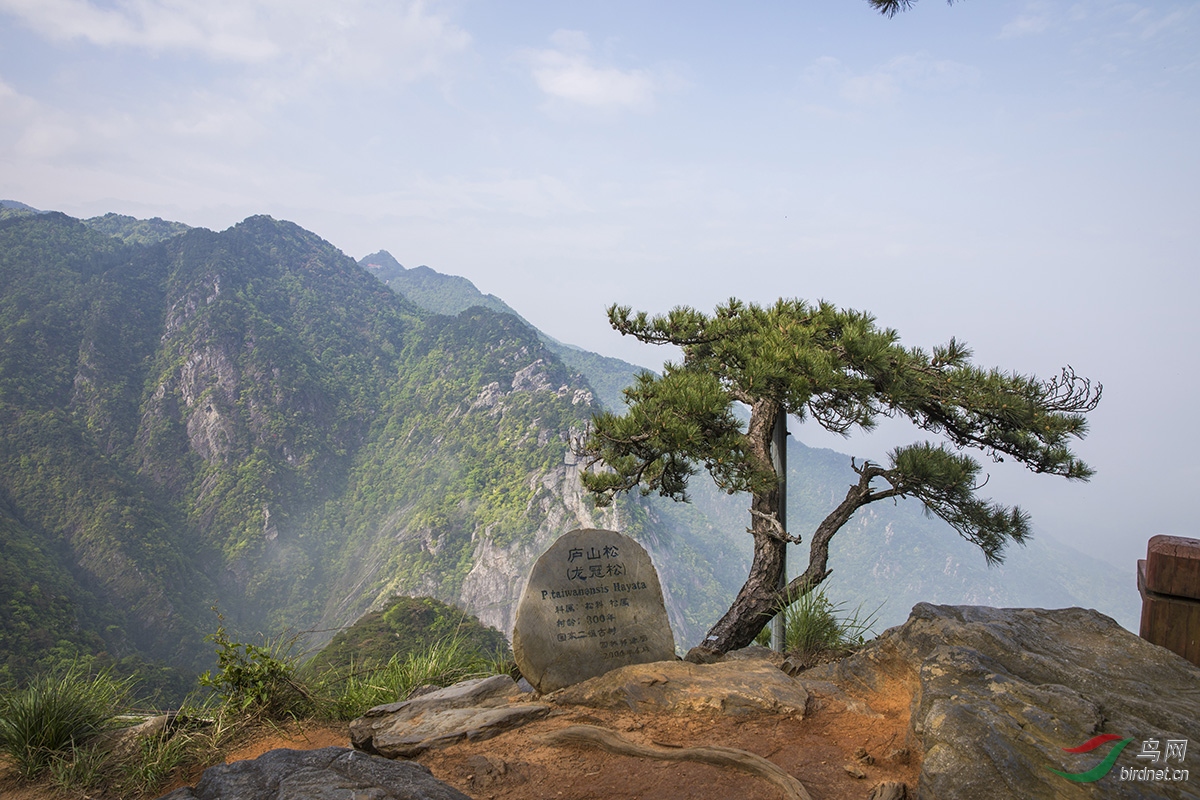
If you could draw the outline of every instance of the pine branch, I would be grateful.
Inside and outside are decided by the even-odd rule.
[[[915,4],[916,0],[868,0],[868,3],[876,10],[886,17],[891,18],[904,11],[908,11]],[[953,0],[947,0],[947,5],[953,5]]]
[[[752,517],[764,520],[769,525],[768,535],[780,541],[795,544],[801,544],[803,539],[799,536],[795,536],[788,533],[779,521],[777,513],[764,513],[752,508],[750,510]],[[750,528],[745,531],[752,534],[755,533],[754,529]]]

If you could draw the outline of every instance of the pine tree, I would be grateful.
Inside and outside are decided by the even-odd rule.
[[[1030,534],[1026,512],[977,497],[980,463],[963,450],[974,449],[997,461],[1010,457],[1034,471],[1086,481],[1094,471],[1070,451],[1069,440],[1086,435],[1085,414],[1096,407],[1102,391],[1068,367],[1050,381],[972,365],[970,349],[954,339],[930,352],[900,345],[897,331],[878,327],[870,314],[790,298],[766,308],[732,299],[709,316],[686,306],[656,317],[615,305],[607,310],[612,327],[645,343],[679,345],[683,362],[665,364],[661,377],[643,372],[626,392],[627,412],[596,415],[580,450],[590,458],[584,481],[601,506],[633,488],[686,502],[688,483],[702,465],[724,491],[749,493],[754,554],[749,577],[725,615],[712,627],[701,650],[724,652],[748,645],[779,610],[819,585],[830,573],[827,566],[829,541],[860,507],[889,498],[915,498],[978,546],[989,563],[1000,563],[1007,542],[1023,542]],[[939,444],[919,442],[890,451],[887,465],[852,462],[859,479],[811,535],[808,568],[780,591],[786,545],[802,541],[781,525],[778,480],[770,455],[772,433],[780,414],[812,421],[835,433],[872,429],[881,416],[909,418],[917,427],[945,439]],[[735,413],[737,404],[750,408],[748,424]]]
[[[868,4],[874,9],[884,15],[890,18],[901,12],[910,10],[916,0],[868,0]],[[954,0],[948,0],[947,5],[953,5]]]

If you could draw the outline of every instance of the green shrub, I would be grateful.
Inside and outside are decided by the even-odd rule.
[[[53,762],[108,727],[128,693],[130,681],[114,679],[108,671],[89,676],[83,668],[74,663],[32,678],[22,689],[0,694],[0,751],[7,753],[21,778],[31,780],[44,774]]]
[[[205,638],[217,645],[218,670],[215,674],[208,670],[199,677],[199,685],[215,689],[234,711],[258,714],[268,718],[298,717],[310,711],[310,696],[306,688],[293,678],[296,668],[296,659],[292,654],[296,638],[268,640],[264,646],[231,641],[223,625],[219,625],[216,632]]]
[[[353,662],[359,669],[381,667],[396,655],[402,660],[410,653],[418,653],[449,638],[463,638],[472,649],[499,657],[511,656],[507,640],[502,632],[483,625],[474,615],[430,597],[393,596],[384,608],[364,615],[351,626],[338,632],[326,646],[311,659],[310,666],[318,671],[347,669]]]
[[[75,745],[53,757],[49,765],[49,783],[78,797],[121,798],[128,800],[158,796],[162,787],[183,767],[190,764],[208,765],[222,760],[222,747],[231,734],[254,722],[244,714],[235,713],[225,704],[207,704],[182,708],[163,730],[142,735],[132,742],[118,735],[106,741],[97,740],[85,745]]]

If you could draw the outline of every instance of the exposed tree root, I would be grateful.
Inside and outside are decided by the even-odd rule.
[[[812,800],[811,796],[800,782],[781,768],[766,759],[744,750],[717,746],[670,748],[654,747],[635,743],[609,730],[589,725],[576,725],[552,732],[540,737],[543,742],[553,745],[591,745],[615,754],[669,761],[692,761],[735,769],[766,780],[780,788],[788,800]]]

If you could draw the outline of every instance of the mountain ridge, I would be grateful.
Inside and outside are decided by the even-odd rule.
[[[1008,605],[1032,602],[1047,606],[1082,604],[1103,605],[1126,629],[1136,629],[1140,612],[1135,584],[1129,575],[1041,531],[1024,546],[1010,546],[1004,566],[988,567],[977,550],[939,519],[926,517],[917,503],[907,503],[886,514],[868,508],[832,540],[830,564],[834,574],[825,587],[847,613],[858,607],[865,614],[879,608],[879,624],[887,628],[902,623],[916,602],[975,603],[983,605]],[[789,437],[789,519],[799,535],[812,531],[841,498],[845,486],[856,481],[848,455],[833,450],[807,447],[795,437]],[[553,351],[595,385],[607,409],[622,409],[621,391],[643,367],[583,350],[538,333]],[[741,531],[745,509],[716,490],[702,474],[693,483],[699,515],[665,502],[650,501],[660,514],[689,513],[693,525],[699,518],[720,518],[730,530]],[[421,267],[423,291],[440,299],[442,313],[459,313],[484,297],[468,280]],[[891,543],[898,529],[905,531],[911,542],[889,563],[891,551],[877,542]],[[943,564],[938,581],[928,574],[924,561],[932,558]],[[740,568],[749,563],[748,547],[737,548]],[[1050,564],[1067,565],[1055,573]],[[862,575],[871,575],[875,580],[863,582]]]
[[[645,369],[622,360],[594,353],[573,345],[562,342],[537,328],[496,295],[482,293],[469,279],[444,274],[423,265],[407,270],[385,249],[359,259],[359,263],[395,291],[406,296],[418,305],[439,314],[456,315],[473,306],[481,306],[497,312],[512,315],[537,332],[547,348],[566,364],[586,376],[606,410],[617,411],[625,407],[621,391],[632,382],[631,376]]]
[[[13,577],[0,583],[0,678],[17,678],[49,660],[83,656],[168,662],[185,671],[201,670],[211,658],[202,636],[216,624],[209,608],[217,603],[235,632],[343,627],[396,594],[426,594],[461,606],[505,631],[531,563],[556,536],[574,527],[614,527],[645,544],[659,569],[678,640],[694,640],[715,620],[747,573],[749,544],[742,505],[698,478],[692,506],[634,496],[601,513],[586,501],[572,444],[598,406],[602,372],[608,408],[620,402],[619,387],[641,368],[557,343],[583,360],[566,361],[549,338],[514,314],[469,304],[454,315],[434,313],[396,292],[327,241],[289,222],[256,215],[220,232],[168,223],[162,238],[129,238],[145,226],[121,217],[112,234],[57,212],[12,215],[0,222],[0,574]],[[899,517],[868,517],[833,540],[834,598],[869,583],[894,596],[934,590],[927,563],[959,538],[947,528],[914,527],[915,505]],[[796,443],[792,520],[801,521],[838,493],[842,475],[826,456],[807,458]],[[915,530],[902,569],[926,576],[909,587],[888,571],[881,540]],[[471,300],[470,281],[453,282]]]
[[[585,380],[547,350],[533,329],[511,316],[476,307],[454,317],[429,313],[389,289],[327,242],[293,224],[257,215],[219,233],[196,227],[154,243],[128,244],[60,213],[14,217],[0,222],[0,328],[4,335],[0,349],[0,489],[15,529],[0,542],[3,565],[19,575],[49,557],[73,576],[68,596],[76,610],[96,596],[113,637],[64,639],[64,652],[130,651],[197,670],[210,658],[201,638],[215,623],[207,609],[218,602],[231,630],[268,631],[286,627],[337,628],[395,594],[427,594],[443,600],[475,602],[487,622],[505,628],[525,570],[551,539],[573,527],[616,524],[617,513],[639,526],[663,563],[692,544],[649,521],[636,500],[599,515],[585,502],[570,444],[590,416],[595,396]],[[30,628],[49,629],[57,611],[31,603],[35,580],[0,590],[0,606],[30,616]],[[22,644],[18,629],[0,641],[0,655],[13,678],[26,673],[55,648]],[[687,626],[682,608],[705,607],[705,596],[721,594],[701,560],[697,579],[674,600],[676,623]]]

